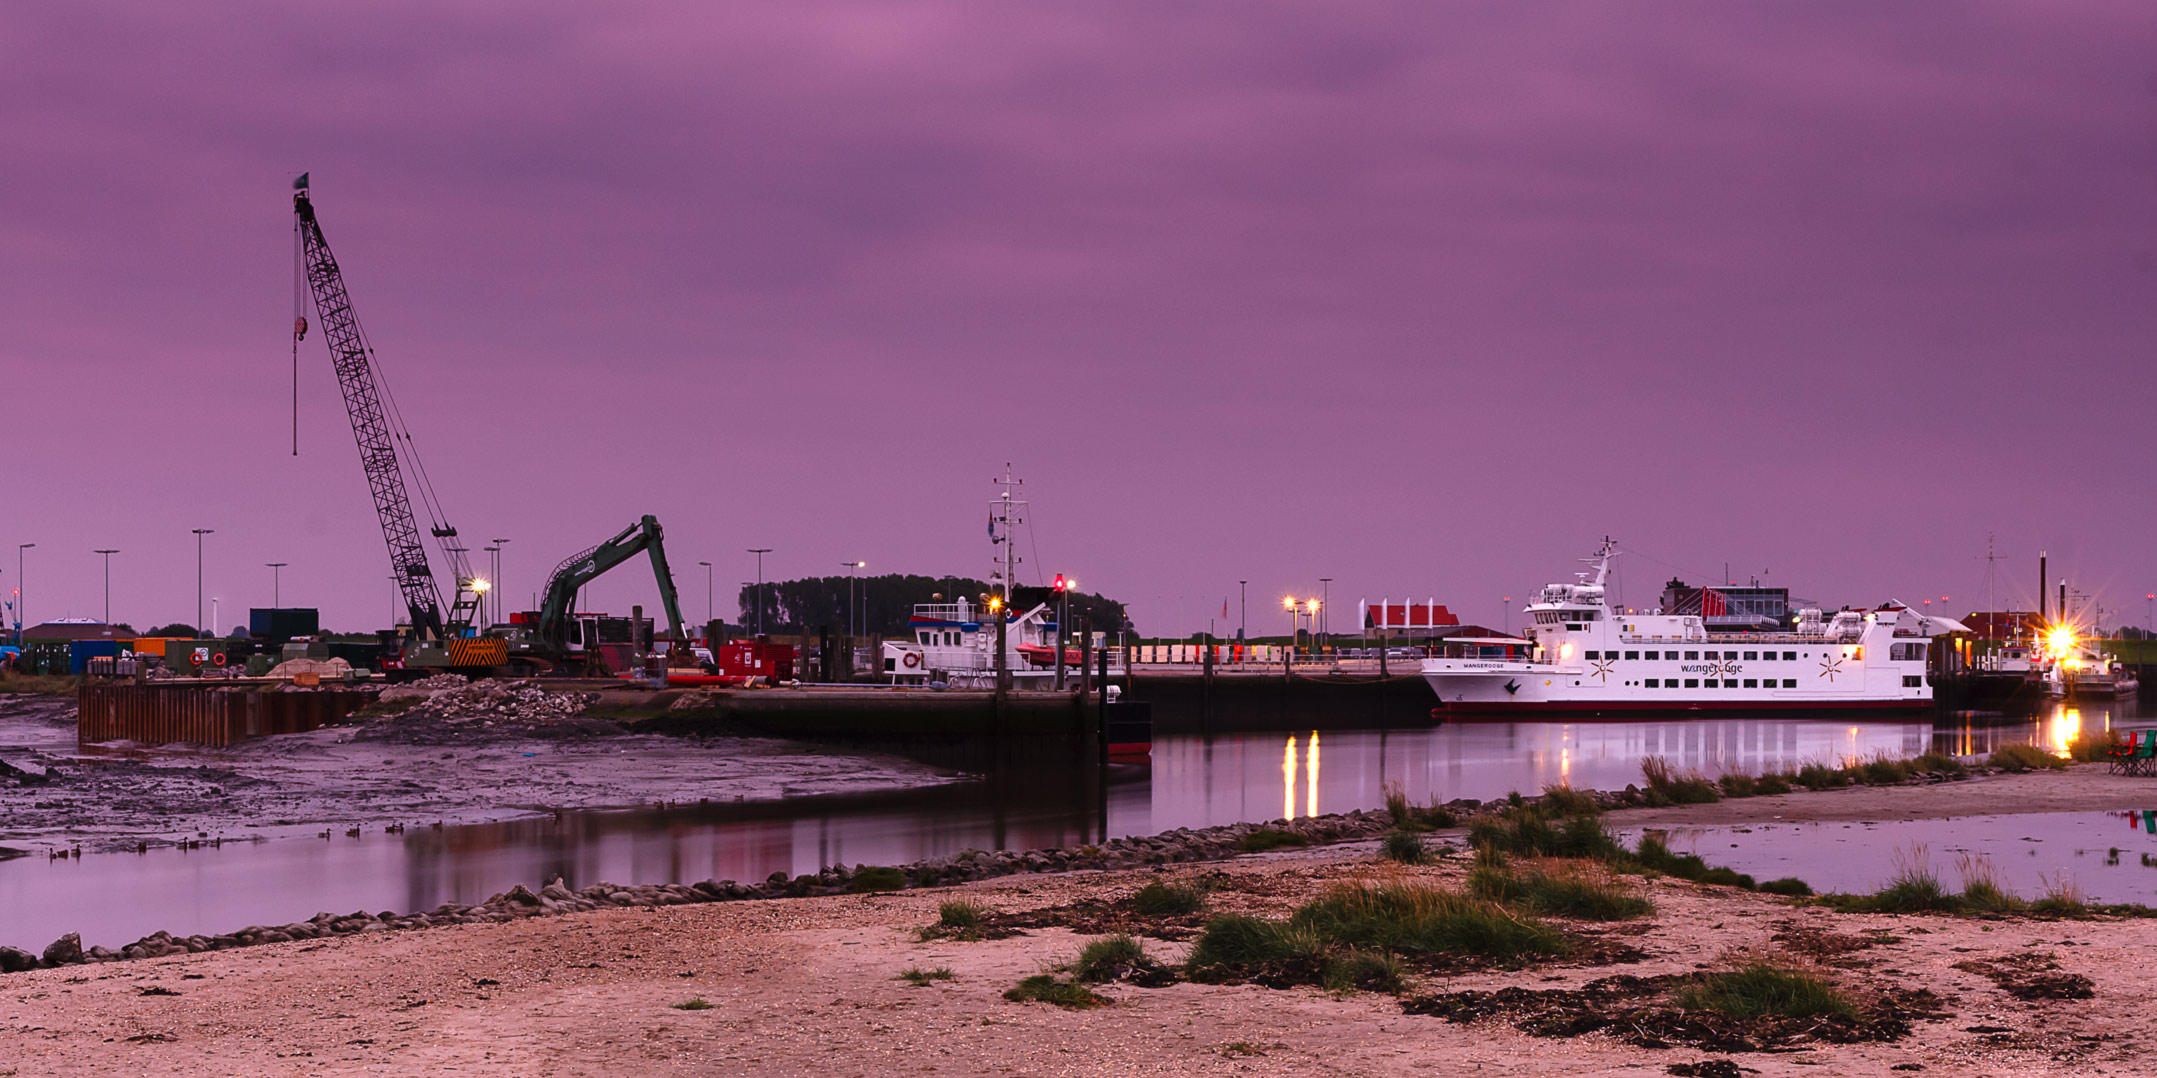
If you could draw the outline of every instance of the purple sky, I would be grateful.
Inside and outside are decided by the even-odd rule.
[[[1643,605],[1673,567],[1764,578],[1830,604],[1952,595],[1955,613],[1983,600],[1986,534],[1997,533],[2005,597],[2031,598],[2037,556],[2138,623],[2157,580],[2148,471],[2157,295],[2157,8],[2148,4],[1696,4],[787,3],[226,5],[16,3],[0,16],[0,429],[8,447],[0,556],[28,541],[30,620],[99,613],[98,547],[113,547],[113,614],[138,624],[195,617],[193,528],[210,527],[206,581],[229,626],[270,598],[268,561],[287,561],[283,596],[351,629],[388,622],[387,562],[321,340],[301,346],[301,457],[289,457],[290,176],[311,170],[323,224],[451,518],[472,538],[509,536],[508,588],[527,595],[554,563],[650,511],[664,521],[693,619],[704,616],[701,560],[716,561],[721,596],[755,571],[744,547],[773,546],[766,573],[986,573],[988,480],[1012,460],[1035,502],[1039,569],[1127,599],[1144,632],[1202,629],[1248,578],[1252,631],[1280,631],[1279,596],[1329,577],[1339,630],[1361,597],[1434,596],[1475,620],[1568,570],[1607,531],[1628,548],[1624,597]],[[592,589],[595,607],[653,602],[649,577],[629,568]]]

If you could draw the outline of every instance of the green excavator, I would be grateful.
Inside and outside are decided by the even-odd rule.
[[[551,574],[542,595],[540,609],[529,620],[506,627],[510,665],[534,672],[551,672],[574,675],[604,675],[617,672],[607,667],[605,644],[631,644],[636,625],[619,620],[577,614],[574,599],[586,584],[643,552],[649,557],[671,635],[669,666],[699,666],[679,606],[678,595],[664,551],[662,528],[654,516],[647,515],[615,536],[562,562]]]

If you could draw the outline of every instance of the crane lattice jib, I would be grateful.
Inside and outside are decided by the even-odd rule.
[[[360,328],[352,310],[340,269],[325,240],[305,190],[294,197],[304,252],[305,275],[315,303],[321,332],[329,348],[392,564],[395,581],[408,609],[414,634],[424,639],[442,636],[441,596],[423,548],[388,421]]]

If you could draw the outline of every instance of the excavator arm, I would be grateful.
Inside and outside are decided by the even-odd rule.
[[[583,586],[640,553],[648,553],[672,636],[678,647],[687,647],[689,639],[679,608],[678,595],[664,551],[662,528],[654,516],[648,515],[610,539],[561,563],[549,578],[542,599],[535,635],[557,656],[567,652],[567,630],[577,594]]]

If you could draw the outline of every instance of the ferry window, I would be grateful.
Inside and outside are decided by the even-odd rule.
[[[1743,688],[1758,688],[1756,679],[1744,679]]]
[[[1626,651],[1623,657],[1627,660],[1638,660],[1640,652],[1635,651]]]
[[[1797,658],[1797,653],[1793,651],[1787,651],[1782,653],[1782,659],[1785,661],[1795,661]]]
[[[1782,687],[1792,689],[1797,688],[1797,681],[1794,679],[1784,679],[1782,682]]]
[[[1914,675],[1905,675],[1903,678],[1903,686],[1909,688],[1922,687],[1922,676]]]
[[[1699,679],[1688,678],[1684,680],[1684,688],[1695,688],[1699,687]]]
[[[1757,660],[1758,654],[1757,652],[1748,651],[1744,653],[1743,658],[1748,661],[1752,661]]]
[[[1644,680],[1644,686],[1652,688],[1659,687],[1659,679],[1650,678]]]
[[[1660,654],[1659,652],[1651,651],[1644,653],[1645,659],[1650,661],[1657,660]]]
[[[1696,651],[1686,651],[1683,657],[1687,660],[1698,660],[1700,654]]]
[[[1735,651],[1727,651],[1723,653],[1723,658],[1727,660],[1735,660],[1739,658],[1739,653]]]
[[[1586,660],[1593,661],[1599,659],[1599,651],[1590,650],[1583,653]]]

